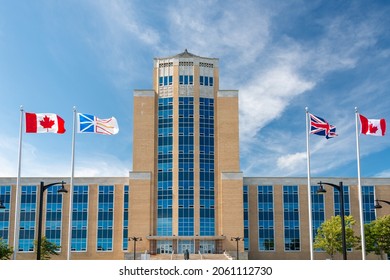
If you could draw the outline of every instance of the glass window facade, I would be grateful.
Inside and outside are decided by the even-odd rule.
[[[189,236],[194,235],[194,116],[194,110],[193,97],[179,97],[179,157],[178,161],[179,169],[178,176],[179,174],[178,187],[178,232],[179,236]]]
[[[10,206],[11,196],[11,186],[0,186],[0,200],[6,208],[0,210],[0,237],[2,241],[8,244],[9,244],[9,237],[10,231],[9,233],[10,225],[10,210],[11,204]]]
[[[97,233],[97,251],[112,251],[113,247],[113,233],[114,215],[113,217],[114,209],[114,186],[99,186],[98,203],[98,215],[97,224],[98,228]]]
[[[193,85],[193,75],[180,75],[179,78],[179,84],[182,85]]]
[[[283,186],[283,196],[284,230],[284,247],[285,251],[296,251],[300,250],[300,231],[299,208],[299,201],[298,186]]]
[[[244,186],[243,189],[243,207],[244,219],[243,217],[244,225],[244,250],[247,251],[249,250],[249,210],[248,191],[248,186]]]
[[[275,246],[274,209],[273,186],[257,186],[257,192],[258,214],[258,247],[259,251],[275,251]]]
[[[173,146],[173,98],[169,97],[170,98],[158,98],[158,157],[158,174],[157,185],[158,189],[157,200],[157,236],[172,236],[172,199],[173,195],[172,190],[172,176],[173,158],[172,154]]]
[[[59,185],[54,185],[46,190],[47,195],[46,206],[46,212],[45,235],[47,240],[57,245],[57,246],[61,246],[62,212],[63,198],[63,194],[57,191],[63,187]]]
[[[344,185],[343,187],[344,199],[344,210],[345,216],[349,216],[351,212],[350,206],[350,202],[349,187]],[[334,192],[334,212],[335,216],[340,216],[340,210],[341,212],[340,203],[340,192],[335,188],[333,188]]]
[[[71,250],[81,252],[87,250],[87,245],[88,223],[88,210],[89,190],[88,186],[84,185],[85,186],[73,186],[73,195],[72,218],[72,229]]]
[[[35,222],[36,218],[37,204],[37,186],[22,186],[21,189],[22,195],[21,193],[20,219],[19,244],[18,251],[34,251],[34,242],[35,238],[34,236],[36,224]]]
[[[364,224],[370,223],[372,221],[376,219],[376,214],[374,206],[375,204],[375,197],[374,193],[375,191],[375,187],[373,186],[362,186],[363,207],[363,218]]]
[[[200,155],[199,154],[200,167],[200,236],[213,236],[215,233],[215,203],[214,180],[215,171],[214,170],[214,100],[210,98],[200,98],[199,116],[200,114],[199,123],[199,147]]]
[[[204,76],[200,76],[200,80],[199,81],[201,86],[213,86],[214,82],[213,77]]]
[[[317,233],[318,229],[325,220],[325,206],[324,195],[322,194],[318,194],[317,192],[319,188],[319,186],[311,186],[311,192],[312,208],[311,206],[312,212],[312,230],[313,242],[315,238]]]
[[[124,190],[123,205],[124,205],[123,210],[123,243],[122,247],[124,251],[127,251],[128,247],[128,225],[129,203],[129,186],[127,185],[124,186]]]
[[[165,86],[172,85],[173,81],[173,77],[171,75],[169,76],[160,76],[159,79],[159,86]]]

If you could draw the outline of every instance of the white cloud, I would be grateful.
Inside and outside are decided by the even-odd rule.
[[[240,136],[243,142],[253,139],[257,132],[271,121],[279,117],[294,97],[311,89],[314,85],[311,81],[304,81],[303,77],[299,77],[290,65],[282,65],[282,66],[270,69],[265,73],[258,75],[257,79],[252,81],[240,90]]]
[[[277,165],[279,169],[290,171],[295,171],[303,166],[307,161],[307,155],[304,151],[299,153],[292,154],[280,156],[277,160]]]

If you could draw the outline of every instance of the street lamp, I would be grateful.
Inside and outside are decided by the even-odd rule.
[[[379,209],[382,208],[382,205],[379,204],[379,202],[383,202],[390,205],[390,201],[385,200],[381,200],[377,199],[375,200],[376,204],[374,206],[375,209]]]
[[[231,237],[231,241],[236,241],[236,257],[238,261],[239,259],[239,245],[238,245],[240,240],[244,240],[243,239],[242,237]]]
[[[136,242],[138,241],[142,241],[142,238],[141,237],[137,237],[133,236],[135,237],[129,237],[128,241],[129,239],[129,241],[133,241],[134,247],[133,245],[133,249],[134,253],[133,251],[134,260],[136,260]]]
[[[4,205],[2,200],[0,200],[0,209],[6,209],[5,205]]]
[[[342,239],[343,259],[347,261],[347,249],[346,242],[345,223],[345,219],[344,200],[343,183],[339,181],[339,185],[336,185],[331,183],[321,182],[320,180],[319,184],[319,188],[316,192],[320,194],[326,193],[326,191],[323,187],[322,185],[327,185],[331,186],[339,191],[340,214],[341,220]]]
[[[69,192],[64,188],[65,181],[53,183],[46,185],[43,184],[45,183],[41,181],[40,184],[40,191],[39,204],[38,223],[37,252],[37,260],[41,260],[41,256],[42,228],[42,224],[43,204],[43,199],[44,191],[48,189],[48,188],[52,186],[61,184],[63,186],[56,192],[61,193],[65,193]]]

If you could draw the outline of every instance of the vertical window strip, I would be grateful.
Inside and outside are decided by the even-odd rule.
[[[97,239],[97,251],[113,251],[113,233],[114,219],[113,215],[114,209],[114,186],[99,186],[98,203],[98,215],[97,224],[98,228],[97,233],[98,234]]]
[[[128,227],[129,223],[128,219],[129,209],[129,187],[130,186],[126,185],[124,187],[123,206],[124,204],[123,211],[123,242],[122,249],[125,251],[129,250],[128,249]]]
[[[179,97],[179,123],[179,182],[178,180],[179,190],[178,202],[179,206],[178,215],[178,232],[179,236],[190,236],[194,235],[194,152],[194,118],[193,120],[194,112],[193,97]],[[184,78],[186,84],[186,75]]]
[[[298,186],[283,186],[283,198],[284,220],[284,247],[285,251],[300,251],[300,230],[299,209],[299,205]]]
[[[173,180],[172,176],[173,158],[172,154],[173,146],[173,98],[169,97],[170,98],[159,98],[158,103],[158,113],[159,117],[158,122],[158,167],[158,175],[157,184],[158,188],[157,201],[157,236],[172,236],[172,201],[173,195],[172,190]]]
[[[36,226],[35,219],[36,221],[37,201],[37,186],[22,186],[21,189],[22,195],[21,193],[20,221],[19,238],[18,251],[23,252],[30,252],[34,251],[35,232]]]
[[[7,244],[9,244],[9,240],[10,216],[10,211],[11,203],[10,205],[11,197],[11,186],[0,186],[0,200],[6,208],[0,211],[0,238]]]
[[[63,194],[57,192],[63,186],[56,185],[51,187],[46,190],[46,212],[45,227],[44,225],[45,231],[45,235],[48,241],[53,243],[57,245],[57,246],[61,246],[62,212],[63,198]]]
[[[89,187],[86,185],[82,186],[74,186],[73,191],[72,221],[72,232],[71,247],[71,251],[79,252],[83,252],[87,251],[88,221],[88,211],[89,191]]]
[[[364,224],[367,224],[376,219],[376,215],[375,208],[373,207],[375,204],[375,196],[374,191],[375,193],[375,187],[373,186],[362,186],[363,207],[363,218]]]
[[[211,236],[215,235],[215,204],[214,181],[214,136],[214,100],[210,98],[199,98],[200,103],[199,112],[200,117],[199,122],[199,142],[200,156],[199,154],[200,172],[200,208],[200,236]]]
[[[257,190],[258,226],[258,251],[275,251],[275,240],[274,217],[274,202],[273,186],[257,186]]]

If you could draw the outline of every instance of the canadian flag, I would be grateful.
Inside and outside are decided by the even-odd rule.
[[[368,119],[362,115],[359,114],[361,126],[361,133],[367,135],[380,136],[384,136],[386,131],[386,123],[385,119]]]
[[[29,113],[25,112],[26,122],[26,133],[57,133],[61,134],[65,133],[65,122],[61,117],[56,114],[50,113]]]

